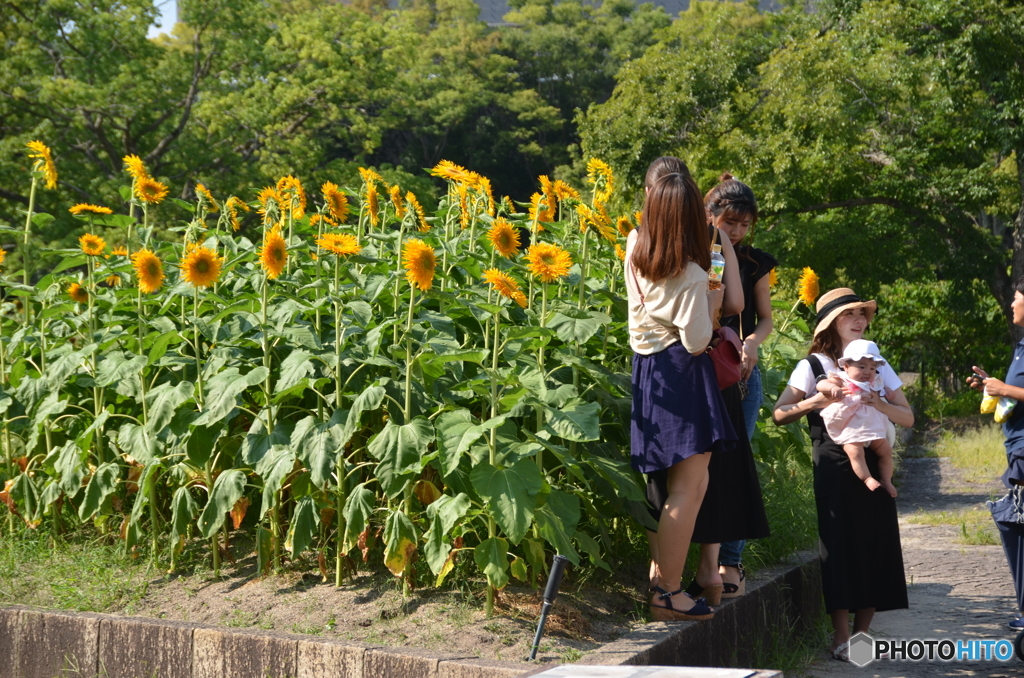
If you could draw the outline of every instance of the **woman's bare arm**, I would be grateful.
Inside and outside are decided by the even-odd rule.
[[[796,422],[810,412],[819,409],[837,401],[821,393],[817,393],[808,398],[803,391],[787,385],[777,401],[773,414],[773,420],[778,426]]]
[[[722,316],[729,316],[741,313],[744,308],[744,297],[739,270],[738,259],[730,239],[719,230],[718,242],[722,245],[722,253],[725,260],[724,283],[726,289],[725,298],[722,305]]]

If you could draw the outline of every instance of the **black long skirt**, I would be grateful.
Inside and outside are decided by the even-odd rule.
[[[714,452],[711,456],[708,469],[709,479],[706,493],[696,520],[692,543],[713,543],[764,538],[770,533],[758,476],[750,444],[746,437],[742,409],[742,399],[738,384],[720,391],[733,429],[740,432],[733,450]],[[653,473],[648,476],[647,491],[651,515],[656,520],[660,519],[660,509],[667,497],[667,474]]]

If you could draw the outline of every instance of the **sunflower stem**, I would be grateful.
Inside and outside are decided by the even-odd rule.
[[[29,204],[26,213],[26,218],[23,236],[23,250],[22,254],[23,272],[23,284],[28,287],[30,279],[30,267],[31,259],[29,256],[29,242],[31,231],[31,225],[35,207],[37,186],[37,177],[33,175],[30,189]],[[25,314],[25,320],[27,326],[29,314],[27,298],[24,306]]]
[[[413,318],[413,313],[415,301],[415,285],[410,283],[410,298],[408,310],[406,329],[406,351],[404,409],[405,423],[410,424],[412,419],[411,412],[411,388],[412,366],[412,337],[411,330]]]
[[[211,538],[210,542],[212,553],[214,573],[214,579],[220,579],[220,557],[218,539],[218,533],[215,533]],[[213,481],[213,477],[212,458],[206,461],[204,466],[205,478],[208,490],[208,500],[212,501]]]
[[[193,289],[194,314],[193,329],[195,360],[197,372],[197,402],[199,410],[202,411],[204,398],[203,395],[203,368],[201,354],[200,334],[197,322],[199,315],[199,291],[198,286],[194,286]],[[219,554],[217,557],[219,563]]]
[[[494,347],[492,351],[490,389],[490,418],[492,419],[498,415],[498,381],[497,376],[500,340],[500,311],[494,315]],[[489,462],[492,467],[497,467],[496,427],[491,427],[489,434]],[[486,616],[490,619],[493,615],[496,588],[488,582],[486,606]],[[493,516],[488,515],[488,536],[492,539],[496,537],[496,526]]]
[[[402,265],[402,244],[404,236],[405,219],[403,218],[400,222],[398,234],[395,247],[396,263],[396,277],[394,291],[395,307],[397,308],[400,297],[401,269]],[[397,345],[399,340],[399,329],[397,323],[393,328],[393,345]]]

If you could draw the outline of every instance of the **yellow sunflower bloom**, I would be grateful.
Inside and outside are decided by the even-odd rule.
[[[146,177],[135,182],[134,190],[137,198],[142,201],[151,204],[158,204],[167,196],[169,191],[166,185],[152,178]]]
[[[429,230],[430,226],[426,219],[424,210],[415,195],[411,191],[406,193],[406,199],[416,213],[419,224],[419,232],[426,232]]]
[[[135,271],[140,291],[145,294],[149,294],[158,291],[164,282],[164,274],[161,261],[153,252],[147,249],[143,249],[133,254],[131,258],[133,267]]]
[[[77,303],[87,303],[89,298],[88,291],[76,282],[70,285],[67,291],[70,298]]]
[[[467,169],[448,160],[441,160],[436,166],[429,171],[431,175],[443,178],[449,181],[460,183],[466,183],[472,179],[472,175]]]
[[[51,190],[56,188],[58,177],[54,161],[53,161],[51,149],[39,141],[30,141],[26,145],[30,150],[29,157],[38,161],[34,164],[33,171],[42,171],[44,177],[46,188]]]
[[[363,182],[366,185],[378,183],[385,184],[383,177],[373,170],[368,168],[363,168],[361,167],[357,169]]]
[[[85,254],[92,256],[98,256],[102,255],[106,247],[106,242],[102,237],[92,234],[85,234],[79,238],[79,246]]]
[[[331,182],[325,182],[321,188],[321,192],[330,215],[339,222],[344,223],[348,217],[349,213],[349,204],[347,196],[341,191],[337,185]]]
[[[316,226],[322,223],[328,225],[326,226],[334,227],[338,226],[337,222],[329,216],[317,213],[310,216],[310,226]]]
[[[295,220],[301,218],[305,213],[307,199],[304,189],[300,181],[295,177],[290,175],[282,178],[277,182],[276,188],[284,203],[290,206],[292,211],[292,216]]]
[[[373,183],[366,184],[366,199],[367,209],[371,225],[375,227],[379,224],[379,205],[376,185]]]
[[[616,222],[616,227],[619,233],[623,237],[628,237],[629,233],[633,230],[633,225],[628,216],[620,216]]]
[[[328,252],[340,256],[349,256],[359,254],[361,248],[355,236],[349,234],[337,233],[328,233],[316,239],[317,245]]]
[[[70,207],[68,211],[74,215],[79,215],[84,213],[88,213],[104,215],[112,214],[112,210],[104,206],[81,203]]]
[[[487,212],[489,216],[494,217],[496,213],[496,206],[493,195],[491,183],[488,178],[481,176],[478,181],[478,188],[485,196],[487,200]]]
[[[397,219],[402,220],[407,212],[405,202],[402,197],[400,188],[397,184],[389,187],[389,198],[395,209]]]
[[[470,224],[470,218],[468,200],[468,190],[466,184],[458,184],[456,188],[459,203],[460,219],[460,224],[462,229],[468,228]]]
[[[541,186],[545,208],[538,216],[539,220],[550,223],[555,221],[556,217],[556,212],[557,200],[554,189],[554,183],[545,175],[541,175],[539,179]]]
[[[610,167],[604,162],[596,158],[592,158],[588,161],[587,168],[587,177],[589,182],[594,185],[595,198],[601,202],[607,203],[610,200],[614,190],[614,177]]]
[[[638,228],[642,223],[642,210],[634,213],[634,221],[637,225]]]
[[[539,232],[545,229],[539,224],[539,218],[542,212],[541,207],[543,196],[539,193],[534,193],[531,197],[531,205],[530,205],[528,217],[531,223],[536,223],[537,229]]]
[[[815,272],[809,267],[805,267],[799,280],[799,299],[809,307],[813,306],[819,294],[819,279]]]
[[[127,248],[123,246],[118,246],[112,250],[112,255],[119,256],[127,256],[128,252]]]
[[[615,253],[618,258],[623,261],[625,260],[625,255],[626,255],[625,251],[620,244],[616,243],[615,246]]]
[[[546,283],[554,282],[560,278],[567,276],[572,266],[572,259],[570,253],[553,244],[543,243],[533,244],[527,251],[526,256],[528,270],[537,278]]]
[[[431,289],[436,263],[436,257],[433,249],[420,239],[410,239],[403,247],[403,266],[406,270],[406,278],[410,285],[416,285],[422,292]]]
[[[116,274],[112,274],[107,277],[104,282],[109,287],[118,287],[121,283],[121,278]]]
[[[576,204],[576,210],[580,218],[581,230],[586,231],[588,227],[593,228],[600,235],[611,243],[615,243],[615,233],[610,225],[607,213],[602,210],[592,210],[583,203]]]
[[[222,258],[217,256],[215,252],[205,247],[197,246],[192,246],[187,249],[185,257],[180,266],[183,278],[194,287],[210,287],[219,279],[223,262]]]
[[[136,181],[150,178],[147,170],[142,159],[136,155],[126,155],[122,160],[126,167],[128,174]]]
[[[274,186],[269,186],[262,189],[258,195],[257,200],[260,206],[259,212],[262,216],[264,224],[268,224],[274,222],[278,216],[283,202],[283,198]]]
[[[772,268],[769,273],[769,283],[770,287],[775,287],[778,282],[777,273],[775,268]]]
[[[524,293],[521,290],[516,280],[509,275],[495,268],[484,271],[484,278],[492,287],[497,292],[502,296],[518,303],[521,307],[525,308],[527,304],[527,300]]]
[[[509,223],[505,218],[500,217],[495,220],[493,225],[488,234],[488,237],[495,251],[502,256],[508,258],[514,257],[518,252],[520,244],[520,238],[518,230]]]
[[[0,265],[2,265],[6,256],[6,251],[2,249],[0,249]]]
[[[270,280],[278,278],[285,268],[287,261],[287,252],[286,243],[280,232],[280,228],[274,227],[266,233],[262,247],[258,254],[260,258],[260,262]]]
[[[248,212],[252,209],[242,200],[234,196],[230,196],[225,202],[224,206],[233,231],[239,231],[241,224],[238,214],[239,210]]]
[[[195,187],[195,192],[198,199],[201,204],[205,204],[208,213],[216,213],[219,211],[220,207],[212,195],[212,193],[202,184],[197,184]]]
[[[573,188],[565,182],[561,180],[555,180],[553,187],[554,193],[558,200],[575,199],[579,200],[580,196],[579,193]]]

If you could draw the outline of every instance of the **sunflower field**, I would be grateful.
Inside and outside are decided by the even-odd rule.
[[[490,612],[494,592],[514,578],[537,581],[551,552],[604,567],[615,534],[644,496],[628,462],[629,352],[620,279],[624,240],[636,216],[611,217],[607,210],[616,182],[606,163],[590,160],[585,195],[562,182],[540,177],[540,189],[521,210],[506,198],[497,202],[485,177],[444,160],[430,171],[449,186],[434,214],[427,214],[414,194],[389,185],[372,169],[360,169],[361,185],[344,189],[327,182],[314,194],[291,175],[259,191],[255,200],[217,196],[198,184],[194,203],[173,199],[138,157],[124,157],[126,214],[88,203],[68,207],[86,229],[75,250],[33,252],[25,258],[41,270],[2,271],[0,394],[3,493],[9,529],[17,519],[33,528],[48,520],[55,531],[88,524],[174,571],[185,543],[206,542],[216,576],[228,541],[242,531],[255,543],[259,572],[273,571],[307,553],[340,585],[360,559],[404,579],[405,586],[440,585],[456,566],[486,577]],[[23,227],[2,227],[27,249],[32,228],[53,218],[34,211],[36,193],[55,184],[57,170],[46,145],[32,141],[31,193]],[[153,226],[159,216],[164,229],[179,236],[158,241]]]

